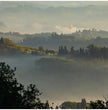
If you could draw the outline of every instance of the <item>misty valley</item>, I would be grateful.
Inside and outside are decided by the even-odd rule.
[[[80,102],[81,98],[85,98],[87,102],[100,98],[101,99],[105,96],[107,95],[108,91],[108,85],[107,87],[108,79],[107,81],[108,73],[107,75],[108,69],[108,59],[101,56],[99,57],[94,56],[90,57],[91,56],[85,57],[84,54],[82,58],[82,50],[81,52],[81,56],[77,54],[77,55],[66,53],[66,52],[70,50],[63,50],[61,51],[65,53],[61,53],[60,54],[61,50],[56,50],[56,54],[37,54],[26,53],[20,54],[15,51],[15,55],[13,50],[9,51],[10,47],[8,41],[7,44],[8,46],[4,48],[8,48],[9,55],[5,55],[8,54],[5,50],[4,55],[1,54],[0,61],[5,62],[11,66],[12,68],[16,67],[16,71],[15,74],[19,82],[20,82],[26,86],[27,85],[31,83],[36,84],[39,89],[43,94],[41,96],[42,101],[46,102],[44,101],[48,100],[50,104],[52,102],[56,105],[62,105],[60,104],[66,101],[68,101]],[[80,52],[80,50],[74,50],[75,52],[78,51]],[[3,47],[1,50],[2,54],[3,52]],[[71,48],[72,52],[73,48]],[[101,48],[100,46],[99,51]],[[95,55],[97,54],[92,54]]]
[[[102,2],[94,1],[95,2],[89,1],[37,1],[0,1],[0,109],[108,109],[108,23],[108,1],[100,1]]]
[[[39,46],[38,48],[22,46],[13,42],[13,41],[8,38],[3,38],[3,36],[0,40],[0,61],[10,65],[12,68],[16,67],[16,71],[15,74],[19,82],[20,82],[26,86],[31,83],[36,84],[39,89],[43,94],[39,97],[44,101],[48,100],[50,104],[52,103],[59,106],[64,103],[63,107],[69,108],[70,107],[64,104],[68,101],[79,102],[81,101],[81,99],[85,98],[87,102],[100,98],[101,99],[105,96],[106,96],[108,92],[108,86],[107,88],[108,79],[107,81],[108,73],[107,75],[108,69],[108,48],[106,47],[98,46],[91,44],[89,45],[85,48],[74,49],[73,45],[70,49],[65,46],[60,46],[56,49],[46,49],[42,46]],[[72,103],[73,104],[71,108],[81,108],[81,106],[78,106],[78,103],[76,105]]]

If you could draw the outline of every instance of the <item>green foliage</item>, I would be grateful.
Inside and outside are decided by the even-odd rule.
[[[41,55],[56,55],[57,53],[57,51],[53,50],[45,50],[41,45],[37,50],[36,48],[32,48],[28,47],[20,46],[12,42],[10,39],[6,38],[1,38],[0,41],[0,53],[13,54],[26,54]]]
[[[14,108],[12,109],[18,108],[16,109],[21,108],[29,108],[27,109],[34,108],[45,108],[44,104],[40,101],[39,97],[41,94],[38,89],[37,89],[35,85],[31,84],[25,89],[23,85],[20,83],[18,83],[17,79],[15,77],[15,72],[16,68],[12,69],[11,69],[9,65],[7,65],[3,62],[1,62],[0,65],[0,108],[5,109],[3,108],[7,109],[11,108],[10,109]]]

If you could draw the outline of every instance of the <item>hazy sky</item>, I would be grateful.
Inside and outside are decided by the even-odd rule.
[[[77,30],[81,29],[81,30],[85,29],[94,28],[98,29],[107,30],[108,32],[108,21],[107,23],[108,17],[108,2],[91,2],[93,1],[88,2],[76,1],[77,2],[71,1],[72,2],[63,1],[59,2],[57,1],[51,2],[53,1],[48,2],[44,2],[38,1],[40,2],[34,1],[35,2],[25,1],[26,2],[22,1],[9,1],[5,2],[1,1],[0,4],[0,31],[17,31],[23,33],[31,33],[50,32],[67,33],[71,33],[76,31]]]

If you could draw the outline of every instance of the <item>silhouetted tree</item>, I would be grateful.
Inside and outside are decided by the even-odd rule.
[[[66,46],[64,46],[64,54],[68,54],[68,50]]]
[[[64,51],[63,46],[59,46],[59,55],[62,55]]]
[[[85,54],[84,49],[82,48],[80,48],[79,51],[80,56],[84,56]]]
[[[49,103],[47,100],[45,104],[45,109],[49,109],[50,108]]]
[[[29,86],[28,85],[26,90],[23,85],[19,83],[18,82],[16,78],[15,79],[15,74],[16,68],[12,69],[11,68],[11,67],[3,62],[1,62],[0,65],[0,108],[10,109],[15,108],[13,109],[18,108],[16,109],[21,108],[40,108],[38,107],[42,108],[43,106],[43,105],[40,100],[39,97],[41,94],[38,89],[37,89],[35,85],[31,84]]]
[[[93,109],[105,109],[106,107],[105,106],[105,102],[101,100],[96,100],[95,102],[91,101],[90,104],[90,108]]]
[[[81,109],[86,109],[86,102],[85,97],[83,100],[82,98],[81,105]]]
[[[59,46],[59,55],[67,55],[68,54],[68,50],[66,46],[62,47],[64,46]]]
[[[74,55],[74,50],[75,52],[73,45],[70,50],[70,54],[73,55]]]

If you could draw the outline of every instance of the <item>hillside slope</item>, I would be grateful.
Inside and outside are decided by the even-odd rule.
[[[0,54],[27,54],[42,55],[46,55],[44,54],[53,55],[51,54],[55,55],[57,52],[53,50],[47,50],[42,47],[36,48],[27,47],[23,46],[20,46],[12,42],[10,39],[6,38],[1,38],[0,41]]]

